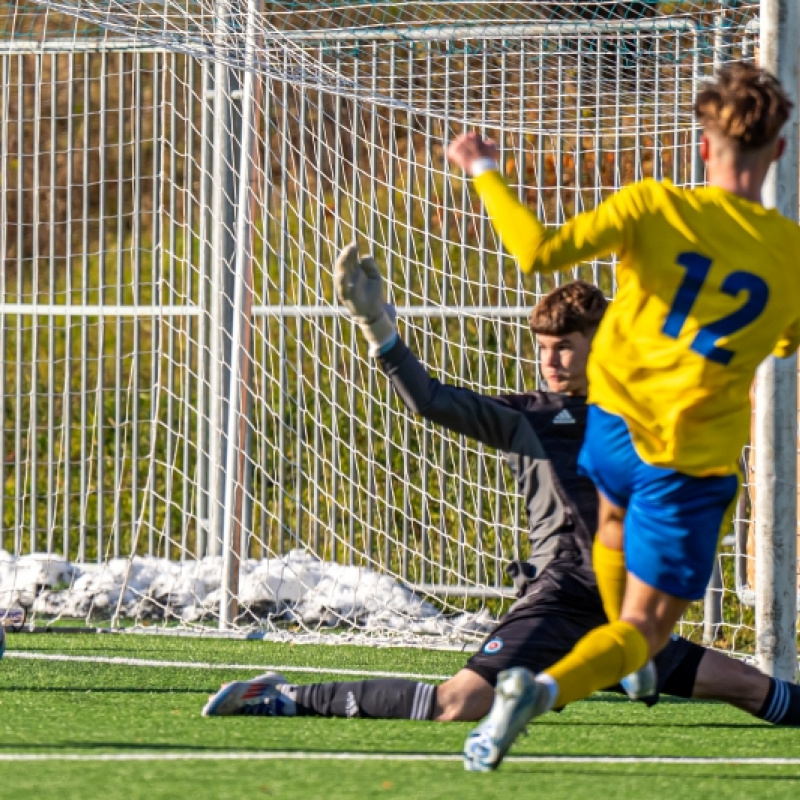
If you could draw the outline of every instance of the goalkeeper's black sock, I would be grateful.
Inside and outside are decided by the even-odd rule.
[[[401,679],[375,679],[352,682],[335,682],[280,687],[281,692],[294,700],[295,714],[300,716],[351,717],[429,720],[433,718],[436,693],[436,685]]]
[[[796,726],[800,725],[800,686],[778,679],[770,678],[770,686],[765,700],[762,706],[754,716],[777,725],[785,725]]]

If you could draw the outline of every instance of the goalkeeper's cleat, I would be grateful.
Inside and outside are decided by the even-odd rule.
[[[651,660],[636,672],[631,673],[623,678],[620,683],[628,696],[631,700],[645,700],[648,698],[654,698],[657,694],[657,674],[654,662]]]
[[[522,732],[529,721],[551,709],[552,700],[548,687],[534,679],[533,675],[525,668],[517,667],[500,673],[495,690],[494,702],[488,715],[469,735],[465,743],[463,752],[464,766],[467,771],[488,771],[496,769],[518,735]]]
[[[202,711],[202,716],[229,716],[233,715],[276,716],[285,715],[286,712],[292,713],[294,704],[292,700],[278,691],[277,687],[288,683],[285,677],[277,673],[268,673],[247,681],[237,681],[224,685],[215,695],[211,696]]]

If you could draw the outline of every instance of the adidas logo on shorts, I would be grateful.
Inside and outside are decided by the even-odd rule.
[[[574,418],[567,409],[563,409],[553,418],[552,423],[555,424],[574,424],[575,420]]]

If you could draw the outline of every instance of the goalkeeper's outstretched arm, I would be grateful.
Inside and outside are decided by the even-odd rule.
[[[492,397],[441,382],[429,374],[420,361],[398,335],[394,325],[391,306],[387,305],[381,272],[372,257],[359,259],[356,244],[344,248],[335,265],[334,280],[339,301],[346,306],[369,344],[370,355],[377,359],[390,378],[398,395],[409,410],[447,429],[507,453],[534,458],[544,458],[542,448],[530,419],[514,404],[519,396]]]

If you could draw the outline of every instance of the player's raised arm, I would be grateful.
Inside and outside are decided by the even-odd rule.
[[[631,203],[630,199],[617,194],[593,211],[579,215],[558,228],[546,228],[532,211],[522,204],[501,175],[496,160],[497,151],[493,143],[473,131],[459,136],[448,146],[447,155],[449,161],[470,176],[493,224],[505,247],[515,258],[522,272],[551,272],[568,268],[582,261],[622,251],[626,245],[626,218],[631,211],[636,212],[636,203]]]

